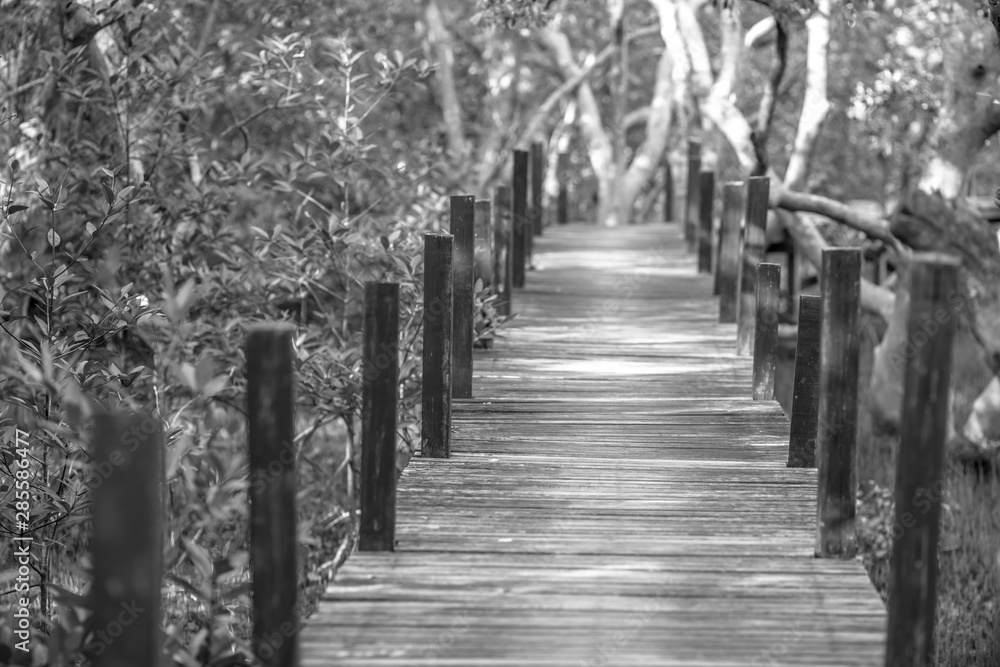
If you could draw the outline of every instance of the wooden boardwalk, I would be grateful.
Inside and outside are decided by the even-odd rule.
[[[574,225],[547,229],[535,242],[534,269],[515,297],[516,322],[491,352],[476,351],[475,399],[455,403],[451,460],[413,459],[398,485],[397,552],[353,554],[301,635],[303,665],[659,665],[721,666],[776,665],[882,665],[885,631],[885,610],[859,562],[814,559],[816,471],[785,468],[789,424],[776,401],[752,402],[750,360],[735,356],[735,325],[719,325],[709,275],[695,276],[695,258],[684,251],[678,224],[608,229]]]

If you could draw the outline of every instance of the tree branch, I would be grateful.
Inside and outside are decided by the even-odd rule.
[[[788,36],[782,22],[774,19],[775,48],[776,56],[766,85],[762,95],[756,121],[756,129],[750,134],[759,168],[766,170],[769,164],[767,144],[771,129],[778,96],[778,91],[785,73],[787,62]]]

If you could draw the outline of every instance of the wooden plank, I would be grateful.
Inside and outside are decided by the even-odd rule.
[[[569,177],[569,154],[565,152],[559,152],[557,160],[557,170],[559,187],[557,205],[557,220],[558,224],[568,224],[568,187],[567,185]]]
[[[674,187],[672,171],[669,159],[664,159],[664,191],[663,214],[663,221],[668,223],[675,221],[674,212]]]
[[[493,211],[494,215],[493,274],[496,278],[496,286],[498,295],[496,306],[499,315],[510,315],[512,288],[512,275],[513,257],[512,253],[511,210],[511,190],[509,186],[502,185],[495,188]]]
[[[398,382],[398,336],[399,284],[366,282],[362,359],[362,453],[360,503],[361,510],[358,549],[362,551],[391,551],[394,547],[396,504],[396,469],[395,462]]]
[[[821,306],[821,297],[817,295],[800,295],[800,301],[793,378],[793,391],[787,467],[799,467],[816,468],[816,437],[818,421],[819,381],[819,353]]]
[[[713,218],[715,173],[711,170],[702,170],[699,175],[699,220],[698,245],[698,273],[712,273],[713,246]]]
[[[472,396],[473,357],[472,352],[474,333],[474,210],[475,200],[473,196],[459,195],[450,197],[450,231],[453,236],[453,321],[452,344],[452,385],[453,395],[458,398],[467,398]]]
[[[762,263],[757,266],[756,323],[753,362],[753,389],[752,393],[754,400],[772,400],[774,396],[774,384],[777,352],[778,309],[781,272],[781,265]]]
[[[719,297],[719,323],[735,323],[737,311],[740,252],[740,227],[743,204],[743,182],[732,182],[724,184],[723,193],[723,210],[721,222],[721,235],[719,247],[719,260],[716,274]]]
[[[532,236],[539,236],[543,234],[544,220],[543,186],[545,158],[544,147],[541,142],[532,142],[531,147],[531,191],[530,214],[532,226]]]
[[[764,260],[769,190],[769,177],[752,177],[748,180],[746,204],[746,211],[742,249],[742,258],[739,282],[740,299],[738,309],[737,355],[748,355],[753,348],[755,325],[756,266]]]
[[[700,209],[700,181],[701,161],[700,157],[701,143],[698,139],[688,139],[688,164],[684,226],[684,236],[688,252],[695,252],[698,233],[697,227]]]
[[[952,256],[930,253],[917,253],[912,257],[907,338],[913,352],[906,365],[900,439],[906,446],[901,448],[897,458],[894,525],[902,529],[894,532],[890,586],[888,634],[885,667],[923,667],[933,664],[938,542],[942,499],[944,495],[944,452],[951,406],[949,389],[952,370],[953,345],[958,315],[954,298],[958,291],[958,273],[962,262]]]
[[[527,206],[529,158],[528,152],[515,150],[513,158],[511,226],[512,232],[512,283],[514,288],[520,288],[524,286],[525,280],[526,263],[528,258],[528,243],[530,239],[530,232]]]
[[[95,414],[92,447],[93,461],[88,486],[92,491],[93,534],[92,549],[93,583],[91,589],[94,636],[93,664],[98,667],[126,667],[158,663],[160,654],[160,590],[162,578],[161,482],[162,477],[160,452],[163,448],[162,425],[151,414]],[[23,534],[13,537],[13,555],[18,557],[27,578],[28,567],[20,553],[29,551],[31,537]]]
[[[860,341],[859,335],[861,250],[856,248],[832,248],[823,251],[822,274],[819,393],[816,448],[819,476],[817,522],[817,555],[821,557],[853,558],[857,548],[855,526],[857,477],[856,452],[858,368]]]
[[[424,238],[423,352],[422,359],[421,421],[421,455],[425,457],[446,458],[450,455],[452,375],[451,351],[453,288],[452,264],[453,256],[453,239],[452,235],[425,233]]]

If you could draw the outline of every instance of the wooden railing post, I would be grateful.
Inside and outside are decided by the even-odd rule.
[[[692,252],[696,249],[697,235],[697,222],[700,209],[699,198],[699,184],[701,165],[700,153],[701,149],[701,142],[696,139],[688,139],[688,165],[684,227],[684,236],[688,252]]]
[[[718,268],[716,273],[719,297],[719,323],[736,323],[740,253],[740,228],[743,200],[743,182],[725,183],[723,190],[723,209],[721,221]]]
[[[912,260],[907,338],[909,352],[905,374],[900,440],[904,445],[898,452],[895,486],[895,518],[888,607],[889,613],[885,667],[925,667],[932,664],[940,509],[944,491],[944,450],[950,406],[949,385],[952,373],[952,351],[957,315],[953,301],[957,291],[960,262],[956,258],[936,253],[916,253]]]
[[[710,170],[702,170],[699,176],[699,221],[698,246],[698,273],[712,273],[713,228],[714,182],[715,173]]]
[[[296,514],[296,451],[294,441],[294,382],[292,337],[295,329],[286,325],[261,325],[250,332],[246,342],[248,439],[250,474],[251,534],[253,610],[253,650],[266,666],[277,667],[297,664],[297,633],[302,620],[297,607]]]
[[[774,398],[774,379],[777,356],[778,311],[780,288],[781,266],[777,264],[762,263],[757,265],[756,324],[753,361],[753,400],[770,400]]]
[[[474,206],[474,281],[481,278],[484,287],[494,285],[492,258],[492,233],[491,226],[492,204],[491,200],[476,200]]]
[[[93,583],[91,589],[94,618],[93,627],[102,631],[97,636],[103,650],[96,652],[93,663],[97,667],[118,667],[124,665],[154,665],[160,662],[160,597],[162,570],[161,452],[163,448],[162,426],[158,419],[143,413],[126,415],[117,413],[95,415],[92,445],[94,471],[88,485],[92,490],[93,537],[92,546]],[[110,634],[115,625],[119,634]]]
[[[855,509],[857,480],[856,463],[857,390],[858,386],[861,250],[856,248],[831,248],[823,251],[822,262],[819,397],[817,425],[818,511],[817,556],[847,559],[854,558],[856,550]]]
[[[526,266],[527,238],[531,235],[528,229],[527,206],[529,156],[526,151],[515,150],[513,157],[512,190],[512,218],[511,222],[512,238],[512,283],[515,288],[524,287]]]
[[[532,227],[532,235],[543,235],[544,219],[543,194],[545,153],[544,146],[541,142],[533,142],[531,146],[531,200],[530,204]]]
[[[459,195],[450,197],[450,231],[453,236],[453,288],[452,381],[453,395],[457,398],[472,398],[474,304],[474,196]]]
[[[495,278],[498,297],[497,302],[497,312],[501,315],[509,315],[512,295],[512,264],[513,260],[512,245],[512,235],[510,222],[511,204],[511,190],[509,186],[502,185],[495,188],[493,213],[494,217],[493,227],[494,233],[493,256],[493,274]]]
[[[818,420],[819,356],[821,309],[821,297],[817,295],[800,295],[800,301],[795,353],[789,446],[787,467],[799,467],[816,468],[816,441]]]
[[[672,172],[669,158],[665,158],[664,163],[664,191],[663,214],[663,222],[674,222],[674,189]]]
[[[363,336],[362,450],[360,505],[361,511],[358,549],[362,551],[391,551],[394,547],[396,485],[396,435],[398,379],[399,286],[394,283],[368,282],[365,287],[364,331]]]
[[[424,239],[423,352],[422,367],[421,455],[425,457],[446,458],[450,456],[451,404],[452,389],[451,378],[453,279],[453,239],[451,235],[426,233]]]
[[[567,224],[568,220],[568,193],[567,186],[569,167],[569,153],[562,152],[558,154],[557,162],[557,166],[559,189],[557,205],[557,218],[558,224]]]
[[[746,212],[743,237],[738,312],[737,355],[748,355],[753,350],[755,325],[754,320],[756,311],[755,300],[757,274],[757,264],[763,262],[764,256],[769,190],[769,177],[751,177],[748,181],[746,204]]]

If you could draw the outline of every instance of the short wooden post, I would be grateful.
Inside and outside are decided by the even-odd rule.
[[[495,188],[493,209],[494,219],[493,268],[498,296],[496,309],[499,315],[509,315],[510,311],[512,291],[512,237],[510,221],[511,205],[511,190],[509,186],[502,185]]]
[[[822,274],[819,397],[817,427],[818,507],[817,552],[818,557],[851,559],[856,553],[855,510],[857,480],[856,463],[856,442],[859,343],[861,250],[856,248],[831,248],[823,251]]]
[[[915,253],[912,262],[907,337],[909,353],[905,373],[900,442],[905,443],[898,454],[895,488],[895,519],[888,607],[889,613],[885,667],[926,667],[932,664],[940,510],[944,489],[944,451],[950,407],[949,383],[952,373],[952,350],[957,318],[952,297],[956,294],[960,262],[954,257],[936,253]]]
[[[799,275],[800,263],[795,250],[794,239],[788,238],[788,252],[787,250],[788,262],[787,291],[789,303],[789,314],[793,317],[796,315],[798,302],[799,288]]]
[[[286,325],[261,325],[250,331],[246,341],[248,439],[250,474],[251,538],[253,609],[253,650],[266,666],[279,667],[298,664],[297,633],[301,624],[297,607],[296,515],[296,450],[294,442],[294,382],[292,337],[295,329]]]
[[[700,210],[699,195],[699,184],[701,165],[700,155],[701,149],[701,142],[696,139],[688,139],[688,168],[686,194],[686,200],[684,224],[684,235],[688,252],[692,252],[696,249],[697,235],[697,223]]]
[[[482,280],[483,287],[493,286],[492,257],[492,233],[491,224],[492,204],[490,200],[476,200],[474,206],[474,280]]]
[[[557,204],[557,220],[559,224],[567,224],[568,220],[568,192],[567,187],[569,167],[569,153],[562,152],[558,154],[557,163],[557,167],[559,188]]]
[[[664,191],[663,214],[663,222],[674,222],[674,189],[671,165],[669,159],[664,159]]]
[[[712,268],[713,232],[714,172],[710,170],[702,170],[699,176],[699,225],[698,242],[698,273],[710,273]]]
[[[527,255],[527,239],[530,235],[528,228],[527,207],[529,156],[527,152],[515,150],[513,158],[512,191],[512,262],[512,283],[515,288],[524,287]]]
[[[450,196],[450,232],[454,236],[453,247],[453,322],[452,345],[452,387],[454,398],[472,398],[474,307],[474,197],[466,195]]]
[[[425,457],[446,458],[450,456],[451,400],[452,393],[451,378],[453,282],[453,239],[452,235],[427,233],[424,237],[423,353],[422,368],[421,455]]]
[[[93,580],[91,591],[94,617],[91,626],[101,631],[97,636],[102,650],[96,653],[92,663],[97,667],[123,667],[129,665],[154,665],[160,662],[160,593],[163,567],[162,558],[160,489],[162,472],[160,467],[163,436],[161,421],[147,414],[116,414],[95,415],[92,440],[93,466],[91,475],[93,530],[92,552]]]
[[[719,323],[736,323],[740,253],[740,227],[743,203],[743,182],[725,183],[723,190],[723,207],[717,272],[720,301],[719,300]]]
[[[777,356],[778,311],[780,288],[781,266],[777,264],[762,263],[757,266],[756,323],[753,363],[753,400],[770,400],[774,398],[774,379]]]
[[[533,235],[542,235],[544,224],[543,189],[544,167],[545,157],[543,143],[534,141],[531,145],[531,199],[530,206]]]
[[[801,295],[800,299],[794,368],[789,447],[787,467],[797,467],[816,468],[816,441],[818,418],[819,345],[820,341],[821,297],[817,295]]]
[[[362,551],[392,551],[394,546],[396,486],[396,437],[398,376],[399,286],[394,283],[368,282],[365,287],[364,330],[363,334],[362,453],[360,502],[361,512],[358,549]]]
[[[769,189],[769,177],[751,177],[748,181],[745,222],[743,238],[738,311],[737,355],[748,355],[754,347],[755,317],[756,309],[755,302],[757,274],[757,264],[763,262],[765,244]]]

